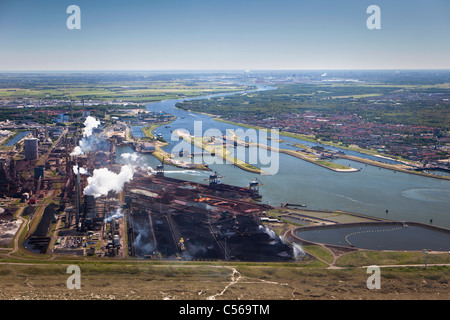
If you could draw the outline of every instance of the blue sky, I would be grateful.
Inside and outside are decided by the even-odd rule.
[[[50,1],[0,0],[0,71],[70,70],[264,70],[349,69],[450,69],[450,0],[307,0],[271,0],[149,0],[145,1],[127,0],[58,0]],[[367,7],[374,4],[381,8],[381,30],[370,30],[366,28]],[[66,10],[73,3],[81,8],[81,30],[69,30],[66,26],[67,15]]]

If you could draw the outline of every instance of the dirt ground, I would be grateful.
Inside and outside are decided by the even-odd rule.
[[[381,270],[381,288],[369,290],[366,283],[370,274],[363,268],[334,270],[326,269],[313,269],[290,267],[275,267],[239,265],[235,266],[161,265],[105,265],[97,264],[81,265],[80,289],[67,289],[67,279],[72,275],[67,273],[67,265],[22,265],[2,264],[0,268],[0,300],[35,300],[39,299],[100,300],[218,300],[360,300],[450,300],[450,267],[408,268],[390,268]]]

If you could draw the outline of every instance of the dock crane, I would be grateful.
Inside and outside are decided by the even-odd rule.
[[[210,186],[214,186],[220,184],[220,179],[225,177],[223,176],[218,176],[218,174],[215,170],[214,174],[210,175],[209,178],[203,180],[209,180],[209,184]]]
[[[249,187],[248,187],[252,196],[253,197],[257,198],[261,198],[262,197],[259,193],[259,187],[265,185],[265,184],[260,183],[260,182],[257,178],[254,180],[249,182]]]

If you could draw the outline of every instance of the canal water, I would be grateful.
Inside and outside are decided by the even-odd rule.
[[[24,137],[30,133],[32,131],[19,131],[16,135],[3,145],[4,146],[12,146],[16,144],[18,142]]]
[[[329,210],[343,210],[396,221],[411,221],[427,223],[450,229],[450,181],[398,172],[343,159],[333,161],[337,163],[359,169],[361,171],[349,173],[336,172],[285,154],[278,154],[279,164],[275,175],[260,175],[244,171],[229,164],[210,164],[209,166],[213,171],[217,171],[223,183],[245,187],[256,178],[263,184],[260,188],[263,203],[278,206],[282,203],[306,204],[308,209]],[[156,102],[148,104],[147,109],[151,111],[163,111],[174,115],[178,118],[168,126],[161,126],[156,130],[170,144],[164,149],[170,153],[180,140],[172,141],[172,132],[176,129],[185,129],[194,135],[194,121],[200,121],[203,131],[214,128],[226,134],[226,130],[247,129],[242,127],[216,121],[210,116],[174,108],[177,102],[218,97],[233,94],[246,94],[242,92],[236,93],[217,94],[203,97]],[[195,182],[208,183],[209,171],[186,170],[165,165],[166,175]],[[292,149],[291,143],[299,143],[312,146],[318,144],[303,140],[280,136],[285,142],[280,143],[280,148]],[[385,162],[395,162],[335,147],[331,149],[349,154]],[[154,168],[160,162],[151,156],[143,155]],[[136,126],[131,129],[133,134],[138,136],[142,135],[142,127]],[[129,147],[118,148],[118,154],[126,152],[132,152]],[[267,90],[273,88],[261,87],[257,90]],[[204,160],[209,162],[211,158],[206,156]],[[268,153],[275,158],[276,154]],[[200,152],[194,148],[194,152]]]

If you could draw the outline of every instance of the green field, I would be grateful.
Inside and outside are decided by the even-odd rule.
[[[0,99],[7,100],[14,100],[37,99],[48,100],[52,99],[67,100],[115,100],[119,100],[140,103],[152,102],[169,99],[177,99],[187,97],[199,96],[225,92],[230,92],[247,89],[247,87],[239,85],[223,82],[188,82],[180,80],[167,82],[163,81],[112,81],[99,84],[71,83],[65,85],[55,84],[41,84],[37,82],[33,84],[31,88],[12,87],[0,88]]]
[[[277,84],[275,90],[270,90],[250,93],[246,95],[238,95],[204,100],[188,101],[176,104],[179,108],[196,112],[203,112],[220,116],[225,119],[236,119],[237,117],[257,119],[261,120],[272,116],[279,118],[298,113],[313,112],[323,115],[350,114],[354,113],[369,122],[437,127],[445,130],[449,130],[450,114],[447,101],[441,100],[411,99],[411,97],[420,96],[426,97],[435,94],[446,95],[450,94],[450,83],[447,82],[433,85],[427,85],[366,83],[348,84],[344,83],[324,84]]]

